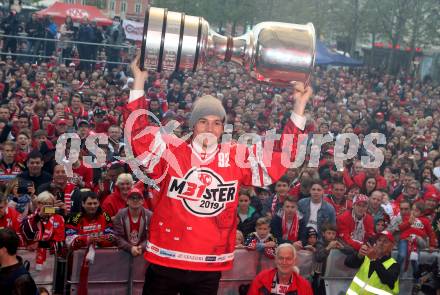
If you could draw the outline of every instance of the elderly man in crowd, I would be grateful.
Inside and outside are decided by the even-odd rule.
[[[283,294],[313,295],[313,292],[309,282],[298,274],[298,269],[295,265],[296,253],[295,247],[287,242],[276,247],[275,260],[276,268],[264,270],[258,274],[252,283],[247,295]]]

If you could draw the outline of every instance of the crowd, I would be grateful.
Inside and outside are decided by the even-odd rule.
[[[322,144],[319,167],[308,167],[308,162],[298,168],[289,169],[274,185],[262,187],[244,187],[240,189],[237,214],[238,226],[236,247],[261,252],[272,259],[276,254],[276,245],[290,242],[295,248],[315,252],[315,274],[310,279],[317,295],[323,293],[321,276],[325,270],[325,261],[331,249],[339,249],[348,255],[354,251],[361,251],[365,245],[372,245],[377,234],[388,229],[397,241],[398,261],[402,271],[411,264],[417,272],[420,250],[437,250],[440,233],[440,213],[436,211],[440,200],[440,162],[439,135],[440,95],[440,88],[429,81],[424,83],[403,74],[396,76],[387,75],[376,69],[324,69],[316,66],[313,82],[314,95],[306,110],[307,121],[305,131],[311,139],[313,134],[328,135],[333,141]],[[64,257],[67,249],[117,246],[137,257],[144,252],[150,217],[155,208],[155,190],[141,182],[133,175],[130,165],[122,160],[126,155],[123,131],[129,97],[134,82],[129,69],[120,66],[91,69],[72,63],[65,64],[52,61],[33,63],[7,58],[0,65],[0,141],[1,149],[0,178],[2,190],[0,197],[0,228],[13,228],[18,234],[21,246],[35,250],[37,269],[42,269],[48,252]],[[284,88],[254,82],[244,70],[236,65],[217,62],[195,72],[151,73],[144,87],[149,109],[159,120],[150,124],[164,124],[174,120],[181,124],[173,132],[180,138],[191,132],[189,121],[193,103],[198,96],[209,94],[220,99],[227,114],[227,122],[233,125],[231,141],[238,141],[242,134],[254,133],[264,136],[266,130],[275,128],[279,134],[289,117],[293,102],[292,94]],[[366,146],[360,148],[355,158],[345,161],[343,169],[337,169],[334,160],[336,139],[343,133],[355,133],[362,144],[364,137],[373,132],[385,133],[387,144],[377,145],[385,158],[380,168],[363,168],[361,157],[370,155]],[[59,136],[69,132],[76,132],[82,141],[78,159],[72,166],[74,176],[68,177],[64,165],[55,161],[55,149]],[[99,152],[104,152],[105,164],[95,168],[82,159],[86,156],[100,156],[88,150],[85,143],[88,135],[106,132],[109,144],[98,144]],[[72,31],[67,20],[62,31]],[[72,152],[68,145],[66,157]],[[33,18],[28,22],[40,22]],[[27,28],[38,28],[35,24]]]
[[[17,59],[20,63],[31,62],[38,60],[37,56],[44,56],[46,61],[61,61],[68,66],[73,63],[82,70],[90,71],[98,67],[103,67],[107,62],[122,62],[123,56],[121,47],[125,42],[125,32],[119,17],[114,17],[112,25],[103,27],[98,25],[96,21],[90,21],[86,15],[80,22],[73,22],[72,18],[68,16],[63,24],[59,25],[54,22],[52,16],[41,17],[34,13],[28,15],[23,12],[19,13],[12,9],[9,13],[0,11],[0,29],[3,34],[10,36],[3,39],[1,48],[3,53],[1,57],[2,61],[8,58],[15,60]],[[108,67],[112,69],[116,64],[109,63]],[[104,43],[110,46],[99,46]],[[86,44],[88,43],[96,43],[97,45]]]

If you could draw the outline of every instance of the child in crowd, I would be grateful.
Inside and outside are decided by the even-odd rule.
[[[270,232],[270,222],[268,218],[262,217],[257,220],[256,225],[256,231],[248,235],[245,242],[245,245],[248,250],[256,250],[263,253],[269,258],[273,259],[275,256],[275,249],[277,245],[276,240]]]
[[[318,241],[316,245],[316,249],[314,253],[314,257],[315,261],[312,285],[315,295],[325,295],[325,286],[322,277],[326,270],[326,262],[331,250],[335,249],[339,249],[345,254],[351,253],[350,248],[344,245],[343,241],[337,239],[337,229],[335,225],[331,224],[325,224],[322,228],[323,233],[322,240]]]
[[[380,233],[385,230],[388,226],[388,222],[383,218],[376,220],[375,229],[375,233]]]
[[[244,238],[243,233],[239,230],[237,230],[236,233],[236,239],[235,248],[237,249],[241,249],[245,248],[244,243]]]
[[[316,248],[315,248],[317,244],[318,240],[318,234],[316,230],[312,227],[309,227],[306,229],[307,233],[306,238],[307,236],[306,243],[303,248],[305,249],[303,250],[308,250],[314,252],[315,252]]]

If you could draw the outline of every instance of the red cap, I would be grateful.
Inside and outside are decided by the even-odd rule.
[[[376,115],[377,118],[384,118],[384,113],[380,112],[379,111]]]
[[[129,193],[127,197],[127,198],[131,198],[129,197],[133,195],[139,195],[142,199],[143,197],[143,193],[141,192],[142,191],[136,188],[132,188]]]
[[[57,125],[62,125],[62,124],[66,125],[67,123],[68,122],[64,119],[58,119],[56,122]]]
[[[383,231],[377,234],[377,238],[379,238],[381,236],[385,236],[390,242],[395,243],[395,241],[394,237],[391,232],[384,230],[386,231]]]
[[[355,196],[353,200],[353,205],[355,205],[363,202],[367,203],[369,199],[366,195],[360,194],[359,194]]]

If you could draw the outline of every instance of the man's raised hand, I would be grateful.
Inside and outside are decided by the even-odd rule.
[[[140,54],[137,54],[135,58],[132,62],[130,66],[132,74],[133,74],[134,78],[133,90],[144,90],[144,84],[145,82],[148,78],[148,71],[146,70],[142,71],[140,68]]]
[[[307,104],[313,93],[312,87],[308,86],[307,87],[301,82],[296,82],[293,86],[293,96],[295,100],[294,104],[294,108],[293,111],[298,115],[304,116],[304,111]]]

